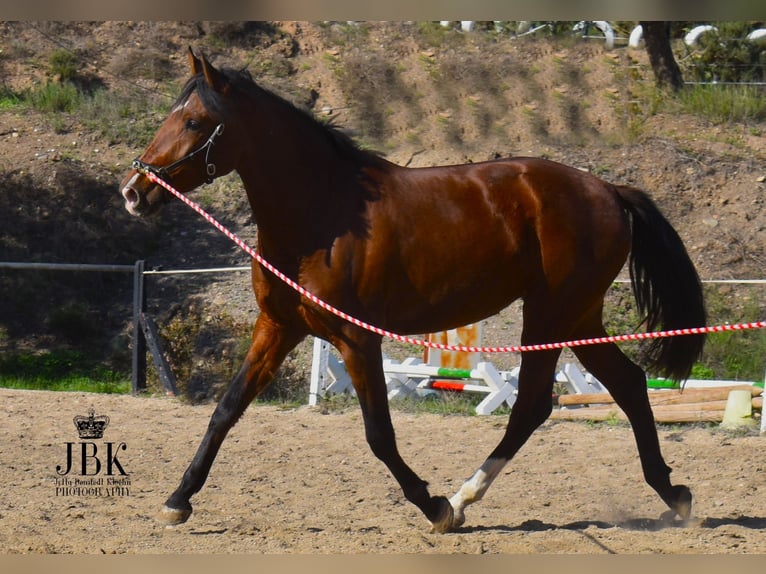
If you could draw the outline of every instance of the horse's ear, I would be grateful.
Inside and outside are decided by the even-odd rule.
[[[228,92],[229,86],[228,82],[224,76],[211,64],[207,60],[203,53],[202,58],[202,71],[205,77],[207,84],[217,92],[225,95]]]
[[[192,75],[196,75],[202,73],[202,64],[199,58],[196,57],[191,47],[189,47],[188,54],[188,59],[192,74]]]

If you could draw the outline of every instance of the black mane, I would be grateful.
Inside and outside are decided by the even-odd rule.
[[[301,115],[312,128],[324,134],[340,155],[362,164],[367,164],[372,160],[380,159],[380,155],[374,152],[361,149],[353,139],[341,130],[339,126],[331,122],[327,123],[321,122],[309,111],[301,108],[273,92],[258,85],[247,70],[243,69],[222,68],[218,70],[235,89],[253,97],[260,97],[264,95],[279,102],[297,114]],[[185,102],[192,93],[196,91],[206,109],[210,112],[219,116],[223,115],[224,103],[220,95],[208,85],[202,74],[197,74],[188,80],[181,93],[175,102],[174,107]]]

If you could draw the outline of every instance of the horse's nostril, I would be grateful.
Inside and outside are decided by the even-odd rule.
[[[134,189],[130,187],[126,187],[122,189],[122,194],[128,204],[133,205],[138,204],[140,198],[138,193]]]

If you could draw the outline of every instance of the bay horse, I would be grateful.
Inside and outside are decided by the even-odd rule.
[[[648,329],[701,327],[706,321],[700,279],[678,234],[643,190],[608,183],[578,169],[538,158],[509,158],[471,164],[421,168],[401,167],[357,146],[350,138],[255,83],[247,71],[218,68],[189,49],[191,76],[158,132],[119,186],[129,213],[147,216],[172,197],[146,175],[151,171],[184,193],[235,170],[242,180],[257,226],[258,252],[275,267],[324,301],[363,321],[397,333],[419,334],[450,329],[490,317],[520,297],[523,301],[522,345],[605,336],[602,314],[605,293],[628,260],[634,295]],[[255,397],[268,385],[286,355],[309,334],[329,341],[342,356],[359,400],[368,445],[397,480],[406,498],[419,508],[438,533],[463,525],[466,506],[481,499],[496,476],[549,414],[558,350],[522,352],[517,399],[500,443],[451,499],[429,494],[428,486],[399,455],[390,414],[381,353],[382,337],[327,312],[280,281],[254,260],[252,266],[252,286],[260,309],[244,363],[215,408],[196,454],[160,514],[170,524],[184,523],[192,513],[191,497],[201,489],[224,438]],[[607,387],[632,424],[645,480],[682,520],[691,516],[692,494],[686,486],[671,483],[648,400],[645,372],[612,343],[573,348],[582,365]],[[687,378],[705,343],[702,334],[658,339],[647,350],[647,367],[676,381]]]

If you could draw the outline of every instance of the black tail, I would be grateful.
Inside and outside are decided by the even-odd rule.
[[[617,191],[632,219],[632,247],[629,264],[633,293],[648,330],[662,329],[669,330],[705,326],[706,315],[701,283],[695,268],[679,236],[648,195],[640,190],[624,186],[617,186]],[[653,339],[645,354],[649,367],[660,374],[677,381],[688,379],[695,362],[701,354],[705,339],[705,335],[684,335],[666,338]]]

